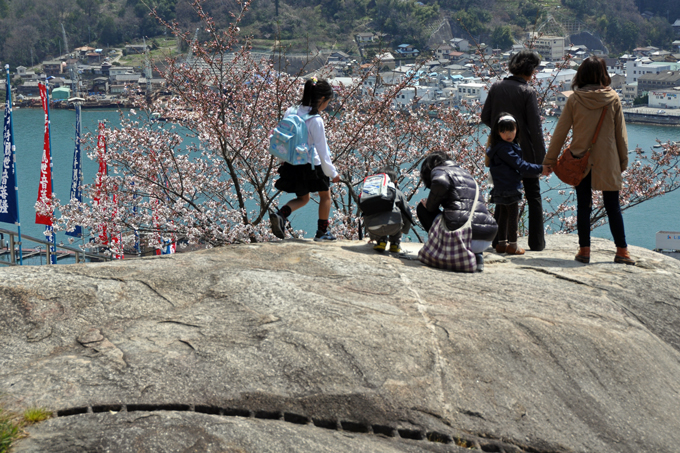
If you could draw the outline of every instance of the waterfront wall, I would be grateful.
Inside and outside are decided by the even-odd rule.
[[[637,123],[644,124],[663,125],[676,126],[680,125],[680,115],[657,114],[632,111],[624,111],[624,118],[627,123]]]

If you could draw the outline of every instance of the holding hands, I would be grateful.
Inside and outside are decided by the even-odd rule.
[[[553,171],[552,166],[543,164],[543,170],[542,175],[545,176],[549,176]]]

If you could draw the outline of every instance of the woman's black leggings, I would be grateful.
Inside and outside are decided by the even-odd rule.
[[[579,185],[575,187],[577,198],[577,225],[580,247],[590,247],[590,239],[591,225],[590,220],[592,208],[592,192],[591,171],[584,178]],[[609,226],[616,246],[622,248],[627,247],[625,236],[625,230],[619,202],[619,191],[603,191],[603,201],[605,209],[607,213]]]

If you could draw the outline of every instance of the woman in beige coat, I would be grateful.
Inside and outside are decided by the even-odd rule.
[[[574,259],[587,264],[590,260],[590,220],[592,208],[592,190],[601,190],[610,228],[617,250],[614,261],[618,263],[635,264],[627,249],[624,225],[619,202],[619,193],[623,184],[622,172],[627,168],[628,160],[627,133],[621,105],[618,95],[610,88],[611,79],[607,73],[605,60],[592,56],[583,61],[572,82],[573,93],[569,98],[556,126],[547,154],[543,162],[545,165],[554,166],[567,137],[569,130],[573,129],[571,151],[575,157],[583,156],[590,146],[605,105],[607,109],[597,140],[592,148],[585,176],[579,185],[575,187],[577,198],[577,224],[580,250]]]

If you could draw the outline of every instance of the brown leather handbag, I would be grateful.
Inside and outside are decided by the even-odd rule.
[[[597,139],[607,110],[608,106],[604,106],[595,134],[590,145],[583,156],[577,157],[573,155],[569,147],[567,147],[557,161],[553,169],[558,178],[565,183],[576,187],[581,182],[584,177],[588,163],[591,150]]]

